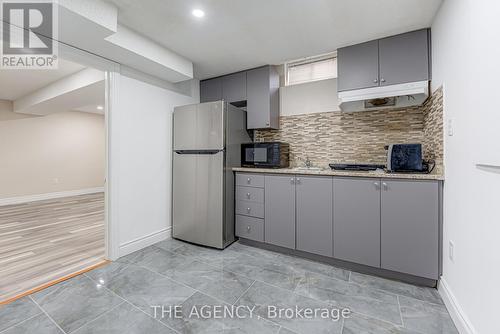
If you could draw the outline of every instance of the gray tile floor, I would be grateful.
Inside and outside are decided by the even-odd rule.
[[[204,248],[170,239],[122,258],[111,264],[59,284],[0,308],[0,334],[25,333],[218,333],[331,333],[354,334],[367,333],[386,334],[448,334],[457,332],[436,290],[406,284],[344,270],[327,265],[259,249],[236,243],[223,251]],[[280,308],[349,309],[352,314],[337,321],[319,316],[309,319],[298,317],[275,317],[268,310],[268,305]],[[247,309],[245,319],[210,317],[206,319],[199,316],[203,305],[234,307],[239,306],[255,307],[252,318]],[[161,317],[159,309],[152,308],[160,305],[164,307],[180,305],[178,317]],[[193,306],[197,306],[198,314],[193,314]]]

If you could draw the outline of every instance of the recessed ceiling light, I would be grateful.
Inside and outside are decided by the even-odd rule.
[[[203,10],[199,9],[195,9],[192,11],[192,15],[198,18],[201,18],[205,16],[205,12]]]
[[[103,106],[99,105],[97,106],[97,110],[102,110],[105,108]]]

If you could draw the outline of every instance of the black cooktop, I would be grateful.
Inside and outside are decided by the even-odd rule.
[[[330,168],[333,170],[355,171],[373,171],[379,169],[384,169],[386,165],[370,164],[329,164]]]

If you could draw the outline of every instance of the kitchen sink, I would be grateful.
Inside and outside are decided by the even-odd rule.
[[[297,167],[293,168],[294,170],[301,171],[322,171],[323,169],[324,168],[316,167]]]

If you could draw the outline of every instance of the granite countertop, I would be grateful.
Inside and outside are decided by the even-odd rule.
[[[231,169],[236,172],[258,173],[275,174],[284,174],[307,175],[341,176],[354,177],[384,178],[404,179],[425,180],[436,180],[440,181],[444,180],[444,175],[435,173],[428,174],[416,173],[388,173],[381,171],[338,171],[329,169],[315,170],[308,170],[292,168],[283,168],[279,169],[265,168],[255,168],[235,167]]]

